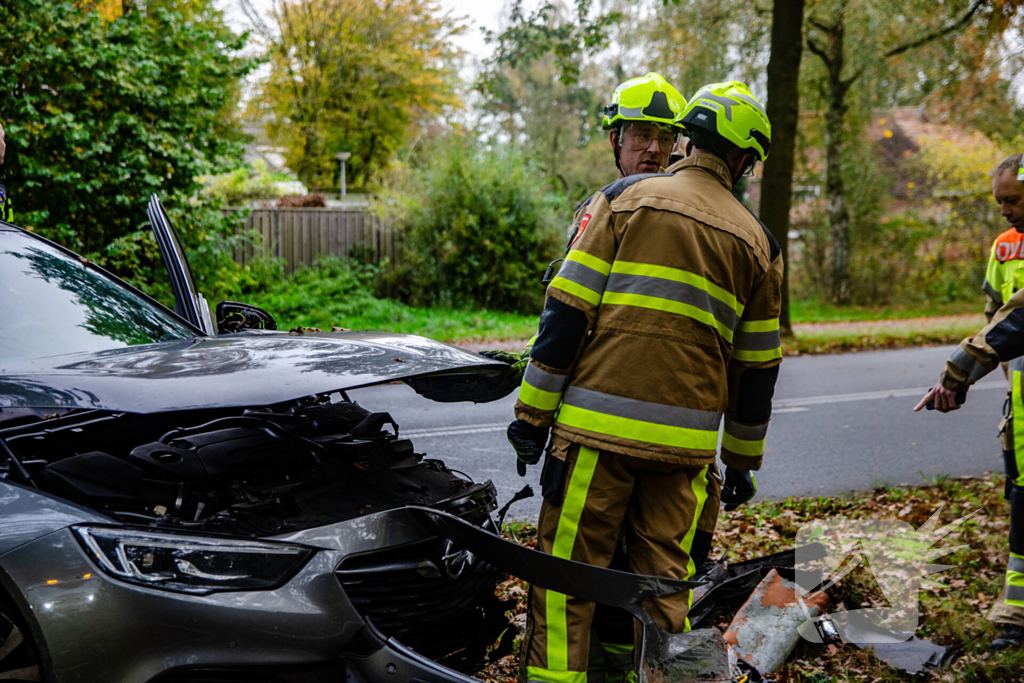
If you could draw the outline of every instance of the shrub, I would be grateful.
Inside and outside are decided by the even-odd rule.
[[[239,265],[232,258],[235,249],[259,239],[256,233],[244,234],[237,230],[240,221],[238,214],[224,216],[217,205],[206,202],[192,203],[168,203],[164,206],[185,250],[196,285],[210,303],[212,309],[218,301],[238,298],[242,292],[253,288],[263,281],[263,272]],[[147,224],[138,230],[115,240],[100,253],[92,256],[98,263],[169,307],[173,307],[174,296],[151,227]]]
[[[361,264],[334,256],[321,256],[312,267],[300,267],[289,278],[284,275],[280,260],[258,262],[250,285],[240,295],[245,302],[260,306],[282,322],[297,321],[301,324],[311,324],[314,318],[318,321],[329,320],[333,324],[344,325],[347,318],[369,314],[383,307],[401,307],[400,303],[376,299],[373,292],[379,273],[378,266]]]
[[[290,195],[282,196],[277,202],[277,206],[281,208],[323,208],[327,207],[325,195],[322,193],[313,193],[305,195]]]
[[[552,191],[539,168],[517,151],[505,145],[502,149],[481,151],[453,140],[446,146],[427,156],[426,165],[406,173],[387,197],[383,208],[402,229],[405,265],[393,274],[387,286],[412,304],[426,306],[478,307],[506,311],[536,312],[543,302],[544,289],[539,281],[547,264],[560,255],[566,208],[563,197]]]
[[[284,184],[294,182],[294,178],[284,174],[270,172],[262,161],[256,161],[254,165],[242,167],[227,173],[203,178],[205,185],[202,190],[202,196],[212,201],[221,201],[231,206],[239,206],[246,205],[255,200],[277,199],[286,193]]]

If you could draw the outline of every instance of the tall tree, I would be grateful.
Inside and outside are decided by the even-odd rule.
[[[514,68],[507,65],[500,67],[500,77],[489,84],[486,97],[482,99],[481,108],[512,145],[524,151],[540,163],[546,176],[554,181],[555,185],[572,200],[579,201],[615,177],[617,173],[607,138],[600,125],[602,112],[615,85],[605,74],[595,73],[595,69],[587,68],[578,82],[571,83],[560,77],[560,70],[553,56],[546,55]]]
[[[548,177],[573,200],[580,200],[615,177],[616,171],[600,121],[604,106],[618,82],[613,75],[597,67],[589,59],[608,46],[608,31],[618,18],[616,12],[593,16],[590,0],[578,0],[570,7],[568,3],[544,2],[528,13],[520,0],[511,5],[508,28],[499,34],[490,32],[486,39],[496,47],[477,81],[476,88],[483,96],[481,107],[504,137],[539,161]]]
[[[634,38],[618,36],[620,40],[634,41],[636,50],[645,55],[647,63],[656,68],[688,98],[702,85],[737,78],[763,92],[764,59],[767,54],[768,23],[764,20],[766,13],[756,3],[747,0],[648,0],[634,5],[633,12],[639,14],[640,34]]]
[[[783,253],[788,259],[788,244],[795,146],[799,113],[799,80],[802,44],[804,0],[774,0],[772,16],[771,49],[767,70],[767,94],[766,112],[772,125],[772,143],[769,156],[764,165],[759,213],[761,218],[780,244]],[[782,301],[780,325],[783,334],[792,335],[789,311],[789,266],[787,261],[782,287]]]
[[[987,0],[965,0],[922,6],[909,0],[907,7],[893,8],[893,1],[857,0],[828,0],[814,5],[808,15],[807,49],[824,65],[826,193],[827,209],[831,233],[830,294],[834,304],[850,303],[850,214],[842,171],[844,148],[844,123],[850,90],[869,68],[909,51],[947,37],[966,28]],[[852,42],[856,49],[848,55],[848,27],[856,30]],[[899,18],[915,17],[914,29]],[[913,30],[913,35],[908,39],[906,34]]]
[[[446,107],[462,105],[457,93],[455,63],[460,54],[448,40],[463,28],[433,0],[272,0],[266,19],[250,0],[242,0],[243,7],[266,48],[270,69],[254,101],[254,114],[267,126],[270,136],[286,145],[288,163],[308,185],[334,185],[338,171],[337,152],[351,152],[348,164],[349,179],[354,183],[370,182],[388,166],[396,150],[409,138],[411,126],[439,117]]]

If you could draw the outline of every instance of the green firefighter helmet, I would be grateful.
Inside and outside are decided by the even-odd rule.
[[[754,151],[762,162],[767,158],[771,140],[771,126],[762,104],[742,82],[728,81],[706,85],[698,89],[678,119],[684,130],[684,134],[697,129],[714,133],[740,148]]]
[[[678,119],[686,106],[686,100],[677,89],[670,84],[658,73],[650,72],[644,76],[631,79],[619,85],[612,96],[612,102],[605,107],[602,123],[603,130],[609,130],[624,121],[646,121],[679,129]]]

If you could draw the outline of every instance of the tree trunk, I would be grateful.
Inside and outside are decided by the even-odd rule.
[[[789,277],[788,248],[795,142],[799,112],[799,74],[802,51],[802,32],[804,0],[774,0],[770,58],[767,67],[767,99],[766,112],[772,127],[772,142],[769,156],[764,165],[759,211],[760,217],[779,243],[786,263],[782,285],[782,299],[780,326],[783,335],[792,335],[789,311]]]
[[[846,106],[844,101],[851,83],[842,80],[844,27],[842,13],[828,35],[829,71],[825,135],[826,139],[826,195],[831,237],[830,287],[833,304],[844,305],[850,303],[850,219],[841,172],[843,149],[843,123]]]

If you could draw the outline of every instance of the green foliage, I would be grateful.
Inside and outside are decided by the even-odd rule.
[[[462,28],[432,0],[272,0],[269,25],[258,18],[256,28],[266,46],[270,69],[251,105],[250,115],[256,120],[269,121],[268,134],[287,148],[286,157],[290,166],[309,187],[337,187],[340,170],[335,153],[350,152],[346,173],[351,185],[371,184],[387,169],[397,149],[446,110],[461,104],[457,95],[455,60],[461,55],[449,40]],[[250,17],[261,17],[249,0],[243,0]]]
[[[540,164],[546,177],[575,203],[580,202],[618,175],[607,132],[601,130],[601,113],[616,84],[609,81],[603,83],[595,67],[586,68],[587,84],[568,82],[561,78],[559,69],[553,56],[547,55],[519,65],[514,69],[507,65],[490,75],[481,107],[510,139],[510,144],[526,152]]]
[[[763,94],[763,76],[768,57],[770,22],[759,4],[745,0],[649,0],[640,3],[628,2],[624,10],[634,25],[621,31],[620,38],[643,55],[645,67],[661,72],[688,100],[702,85],[736,78],[749,83],[759,94]],[[627,78],[642,73],[638,68],[637,73],[628,73]]]
[[[0,4],[0,78],[6,93],[0,101],[0,120],[4,123],[9,146],[6,167],[19,222],[84,253],[94,253],[114,239],[131,233],[144,220],[147,196],[191,195],[197,188],[196,177],[233,158],[241,150],[222,130],[221,112],[234,95],[236,83],[252,68],[252,61],[232,57],[246,42],[204,22],[187,22],[157,6],[146,15],[136,11],[110,22],[95,12],[80,12],[73,3],[48,0],[9,0]]]
[[[615,178],[617,173],[607,133],[601,130],[601,115],[618,81],[616,74],[593,60],[609,44],[609,31],[620,19],[619,12],[591,13],[589,0],[577,0],[573,12],[564,7],[564,3],[543,3],[532,13],[525,13],[521,0],[511,5],[508,29],[499,35],[488,33],[487,40],[495,45],[495,51],[476,81],[475,88],[483,96],[479,106],[487,116],[484,120],[486,128],[499,128],[502,137],[537,161],[552,184],[578,203]]]
[[[241,218],[240,214],[224,215],[216,204],[206,202],[192,203],[171,202],[165,204],[170,219],[184,247],[196,285],[213,307],[221,300],[236,300],[246,292],[259,287],[270,279],[265,264],[259,263],[255,268],[240,266],[232,257],[236,250],[258,239],[254,234],[244,234],[236,230]],[[147,226],[112,241],[96,259],[98,263],[166,305],[173,308],[174,296],[151,228]]]
[[[396,277],[407,300],[414,304],[489,308],[494,310],[533,312],[540,308],[545,290],[539,281],[548,262],[559,256],[564,238],[559,226],[567,223],[568,210],[561,197],[549,190],[537,166],[514,149],[479,150],[451,139],[430,154],[426,166],[412,171],[384,205],[404,231],[404,248],[408,265],[400,269]]]
[[[498,36],[488,30],[486,41],[495,44],[494,55],[486,61],[488,67],[481,79],[481,88],[487,93],[496,79],[500,79],[503,65],[514,69],[549,55],[553,55],[563,82],[572,85],[579,81],[582,56],[598,52],[609,44],[609,31],[621,16],[614,12],[592,16],[590,0],[575,0],[572,16],[566,19],[562,3],[544,1],[529,14],[524,8],[524,0],[514,0],[511,6],[508,28]]]
[[[328,330],[333,326],[349,329],[383,331],[418,334],[443,341],[511,339],[525,339],[536,331],[537,317],[487,311],[433,307],[428,309],[411,307],[394,300],[378,298],[373,293],[380,274],[377,267],[335,257],[324,257],[312,268],[301,268],[290,277],[285,276],[280,262],[266,261],[256,264],[252,271],[255,282],[239,295],[243,301],[260,306],[275,316],[280,330],[302,326]]]
[[[269,172],[265,163],[258,161],[251,167],[244,167],[222,174],[203,178],[206,184],[202,191],[203,196],[210,199],[222,201],[230,206],[244,205],[254,200],[279,198],[287,192],[278,183],[292,181],[293,178],[285,174]]]
[[[1005,156],[1001,150],[981,133],[956,129],[954,139],[947,139],[940,130],[918,134],[904,158],[895,163],[883,157],[881,144],[867,140],[863,134],[848,139],[844,170],[853,225],[851,271],[852,303],[862,305],[970,301],[981,303],[981,284],[993,239],[1007,227],[991,197],[989,171]],[[828,298],[828,264],[831,246],[830,228],[822,202],[813,202],[798,208],[794,225],[802,237],[791,249],[790,261],[795,297],[820,301]],[[813,150],[820,141],[818,127],[813,123],[803,129],[804,148]],[[804,159],[804,173],[812,183],[823,179],[813,175],[814,159]],[[866,131],[869,124],[860,116],[854,118],[853,130]]]

